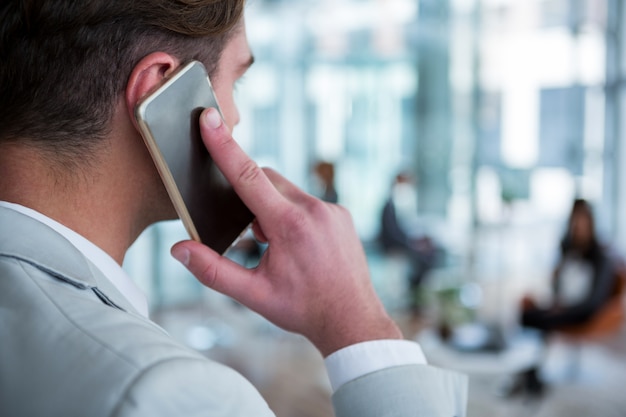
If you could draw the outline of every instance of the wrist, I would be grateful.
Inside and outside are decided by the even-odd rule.
[[[396,323],[385,313],[385,314],[374,319],[361,319],[355,320],[349,325],[343,328],[337,328],[330,332],[318,340],[310,340],[325,358],[339,350],[349,346],[364,342],[379,340],[403,340],[403,335]]]

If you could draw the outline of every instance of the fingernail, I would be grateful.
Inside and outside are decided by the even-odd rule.
[[[190,258],[190,252],[186,248],[176,247],[172,249],[172,256],[180,262],[185,266],[188,266]]]
[[[205,114],[205,119],[208,126],[213,129],[216,129],[220,127],[222,123],[222,119],[219,113],[216,108],[212,108],[210,109]]]

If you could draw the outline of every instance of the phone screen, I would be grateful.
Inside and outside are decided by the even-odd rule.
[[[203,65],[195,60],[176,71],[161,87],[140,101],[136,109],[135,114],[140,130],[174,206],[192,239],[199,241],[222,254],[232,245],[252,221],[254,217],[213,162],[200,137],[199,117],[204,108],[211,107],[219,108],[209,78]]]

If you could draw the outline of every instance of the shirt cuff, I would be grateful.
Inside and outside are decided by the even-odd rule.
[[[364,375],[395,366],[412,365],[425,365],[427,362],[420,346],[416,342],[405,340],[375,340],[355,344],[339,350],[325,358],[325,363],[333,393],[343,385]]]

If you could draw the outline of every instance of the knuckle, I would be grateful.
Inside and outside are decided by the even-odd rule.
[[[307,226],[309,219],[307,215],[301,210],[296,207],[290,207],[283,212],[281,216],[283,220],[285,225],[288,226],[287,229],[292,235],[296,235],[301,233],[307,230]]]
[[[318,221],[324,221],[328,220],[332,216],[336,206],[325,202],[316,198],[311,198],[313,199],[308,200],[307,206],[307,210],[310,216]]]
[[[216,138],[215,142],[218,147],[221,148],[226,148],[230,147],[235,143],[233,137],[228,133],[221,129],[219,129],[215,134]]]
[[[219,276],[218,269],[213,263],[209,263],[209,264],[205,266],[203,270],[200,272],[198,277],[202,283],[211,288],[215,288],[219,281],[218,276]]]
[[[322,224],[328,223],[331,219],[332,215],[330,206],[326,203],[315,198],[311,198],[301,202],[301,205],[293,205],[287,208],[281,215],[282,220],[288,227],[292,236],[303,234],[308,234],[313,228],[317,229]]]
[[[307,209],[311,214],[311,215],[315,217],[322,216],[326,215],[327,211],[328,211],[327,204],[320,200],[316,198],[310,198],[307,202]]]
[[[247,160],[242,166],[240,170],[240,174],[238,179],[241,184],[245,185],[254,184],[258,179],[262,175],[263,171],[253,160]]]

